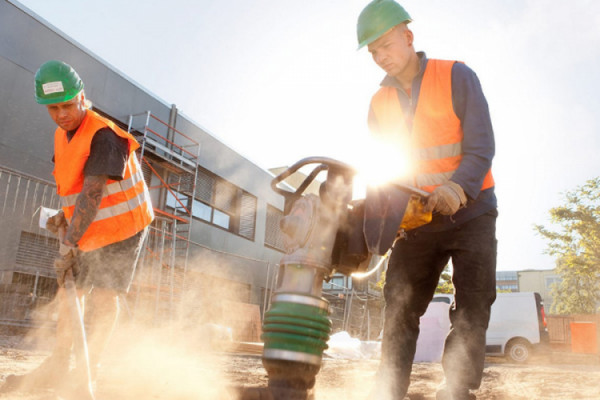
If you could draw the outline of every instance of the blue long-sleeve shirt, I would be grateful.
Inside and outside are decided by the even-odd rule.
[[[462,187],[468,197],[467,205],[452,216],[446,216],[435,214],[432,222],[420,228],[422,230],[443,230],[451,228],[490,211],[496,212],[497,204],[494,187],[481,191],[484,178],[491,166],[495,151],[494,135],[487,102],[484,95],[478,78],[474,71],[464,64],[458,62],[453,65],[451,73],[452,87],[452,102],[455,113],[461,122],[463,133],[462,149],[463,155],[461,162],[451,179]],[[394,77],[388,76],[382,81],[381,86],[389,86],[397,89],[408,127],[412,130],[412,122],[418,102],[420,89],[423,77],[428,60],[424,52],[419,52],[420,70],[412,82],[411,97],[407,94],[399,83]],[[409,109],[411,114],[406,115]]]

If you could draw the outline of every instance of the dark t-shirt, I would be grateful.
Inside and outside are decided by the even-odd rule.
[[[84,176],[91,176],[107,175],[111,180],[122,180],[124,177],[125,167],[128,159],[129,147],[129,141],[117,135],[109,128],[102,128],[96,132],[91,143],[90,154],[84,168]],[[70,142],[76,131],[67,132],[67,138]]]
[[[89,157],[84,168],[84,176],[91,176],[106,175],[113,180],[121,180],[124,178],[125,168],[128,158],[129,143],[128,140],[117,135],[113,131],[108,128],[103,128],[95,134],[91,144],[91,148]]]

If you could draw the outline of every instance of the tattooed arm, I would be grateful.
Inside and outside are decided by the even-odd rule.
[[[103,189],[108,178],[107,175],[101,175],[97,176],[85,176],[82,189],[76,200],[74,213],[64,239],[64,244],[73,246],[79,241],[90,225],[96,216],[101,202]]]

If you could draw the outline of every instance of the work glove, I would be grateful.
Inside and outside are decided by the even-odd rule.
[[[61,242],[61,247],[59,251],[60,256],[56,258],[54,262],[54,266],[57,277],[57,282],[60,287],[64,287],[65,282],[65,278],[68,270],[71,270],[74,278],[78,275],[80,270],[78,262],[78,255],[79,249],[64,245]]]
[[[61,228],[62,227],[66,229],[68,227],[68,223],[66,219],[62,210],[61,209],[58,213],[48,219],[46,223],[46,229],[50,231],[55,234],[57,234],[60,227]]]
[[[71,252],[75,255],[77,255],[78,250],[79,251],[77,247],[68,245],[61,242],[59,248],[59,252],[60,256],[65,256],[70,252]]]
[[[454,215],[461,207],[466,206],[467,198],[461,186],[452,181],[448,181],[439,186],[428,196],[426,204],[424,208],[424,212],[431,212],[436,211],[444,215]]]

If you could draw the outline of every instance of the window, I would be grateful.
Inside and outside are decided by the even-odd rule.
[[[516,271],[498,271],[497,270],[496,275],[497,280],[502,281],[517,281],[518,279],[518,275]]]
[[[227,214],[216,209],[214,209],[213,216],[213,223],[216,225],[226,229],[229,229],[230,225],[230,216]]]
[[[197,218],[201,219],[205,221],[211,222],[212,218],[211,215],[212,211],[211,207],[197,200],[194,200],[192,215]]]
[[[184,211],[183,208],[187,208],[189,203],[189,197],[184,194],[174,191],[173,190],[174,196],[171,192],[167,192],[166,205],[171,208],[175,210],[179,210]]]
[[[518,292],[518,275],[517,271],[496,271],[496,286],[497,290],[504,292],[508,291],[509,292]]]
[[[442,295],[435,295],[431,301],[433,303],[441,302],[442,303],[451,304],[452,300],[450,297]]]
[[[267,205],[266,229],[265,232],[265,245],[273,248],[277,250],[284,251],[284,247],[283,234],[280,228],[280,221],[283,216],[283,212],[271,205]]]
[[[518,285],[516,284],[497,284],[497,289],[503,291],[507,291],[514,292],[518,291]]]
[[[323,282],[323,289],[326,290],[339,290],[343,291],[345,289],[346,285],[346,277],[342,275],[335,275],[328,281],[330,282]],[[352,283],[351,278],[348,278],[348,289],[352,289]]]
[[[45,269],[54,272],[53,264],[58,252],[58,239],[23,231],[21,233],[16,256],[16,264],[20,266]]]
[[[552,289],[553,285],[556,284],[560,284],[561,280],[562,279],[558,276],[549,276],[545,277],[545,286],[547,290],[548,290]]]
[[[225,180],[205,170],[199,168],[197,174],[195,183],[192,175],[170,174],[169,182],[175,194],[167,193],[166,206],[179,213],[187,213],[191,206],[192,217],[204,221],[250,240],[254,240],[257,202],[257,198]]]
[[[240,212],[239,219],[239,235],[247,238],[253,240],[255,232],[256,213],[257,205],[257,198],[249,193],[242,191],[241,194],[240,204],[239,208]]]

